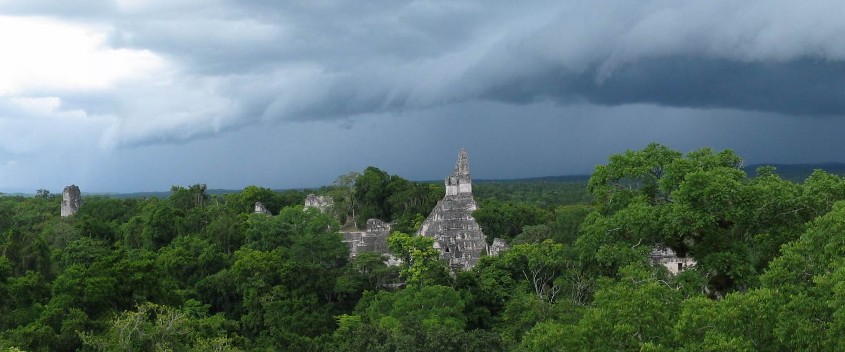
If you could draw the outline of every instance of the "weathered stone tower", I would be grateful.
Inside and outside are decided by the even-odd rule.
[[[79,187],[75,185],[71,185],[64,188],[63,192],[63,196],[61,206],[61,217],[66,217],[71,216],[77,213],[81,205],[82,201],[81,193]]]
[[[441,253],[441,257],[446,259],[453,271],[470,269],[474,266],[481,255],[487,251],[486,238],[479,225],[472,216],[472,212],[477,209],[477,204],[473,198],[470,174],[466,150],[462,149],[459,154],[454,173],[445,179],[446,193],[443,199],[439,202],[420,228],[418,234],[434,238],[436,247]]]
[[[446,191],[446,196],[468,195],[472,198],[472,189],[468,163],[468,158],[465,149],[460,150],[454,173],[445,179]]]

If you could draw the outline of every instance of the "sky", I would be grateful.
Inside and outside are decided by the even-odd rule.
[[[240,189],[251,184],[275,189],[314,187],[330,184],[337,176],[372,165],[412,180],[440,180],[452,171],[459,148],[467,148],[473,178],[496,179],[588,174],[612,154],[658,142],[685,153],[704,147],[735,150],[747,164],[845,162],[845,1],[727,0],[696,1],[658,0],[484,0],[413,1],[393,0],[328,1],[210,0],[37,0],[0,2],[0,192],[30,192],[42,188],[56,192],[73,183],[86,192],[166,191],[173,185],[207,184],[209,188]]]

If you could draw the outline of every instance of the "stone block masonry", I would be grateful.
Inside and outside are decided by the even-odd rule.
[[[472,195],[472,187],[466,150],[462,149],[459,153],[456,165],[453,174],[445,178],[446,193],[443,199],[437,203],[434,209],[422,225],[417,234],[434,238],[435,242],[434,246],[440,251],[441,257],[447,261],[450,267],[454,271],[471,269],[482,255],[487,253],[488,248],[485,235],[478,224],[472,216],[472,212],[478,208],[477,204]]]
[[[333,201],[331,197],[325,196],[318,196],[314,194],[308,194],[305,200],[304,209],[315,208],[319,210],[324,213],[328,213],[333,205]]]
[[[77,213],[82,203],[82,199],[80,190],[78,186],[74,185],[71,185],[64,188],[63,193],[61,207],[61,217],[67,217],[72,216]]]

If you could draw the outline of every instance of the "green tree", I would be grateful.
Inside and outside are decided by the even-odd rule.
[[[443,326],[456,330],[463,330],[466,325],[465,316],[463,315],[464,303],[459,292],[447,286],[432,285],[424,287],[411,287],[395,292],[382,292],[366,296],[362,301],[360,311],[365,319],[389,330],[398,329],[401,324],[412,321],[421,323],[423,329],[428,329]]]
[[[575,243],[580,233],[581,224],[582,224],[592,209],[589,205],[581,204],[574,204],[570,205],[563,205],[555,208],[553,216],[553,221],[549,224],[550,238],[557,242],[571,245]]]
[[[357,205],[355,197],[356,193],[356,183],[361,174],[353,171],[342,175],[338,176],[333,183],[333,187],[331,194],[334,204],[334,210],[336,213],[338,221],[344,226],[349,226],[352,222],[356,221],[356,215]]]
[[[411,287],[395,292],[366,293],[360,302],[354,315],[342,315],[338,317],[338,328],[334,333],[332,350],[345,351],[398,351],[478,351],[482,350],[493,351],[502,350],[500,340],[495,334],[481,330],[465,331],[466,319],[464,315],[464,302],[459,292],[450,287],[433,285],[424,287]]]
[[[278,213],[281,208],[286,205],[280,195],[270,189],[251,185],[242,190],[239,195],[240,196],[239,203],[240,201],[239,211],[245,213],[250,213],[254,211],[254,206],[256,202],[261,202],[272,213]]]
[[[445,263],[440,260],[440,253],[433,247],[434,243],[434,239],[426,236],[414,236],[399,232],[393,232],[388,238],[388,247],[393,254],[402,260],[400,275],[409,286],[425,286],[448,283],[449,279],[447,269]]]
[[[156,268],[165,276],[158,278],[160,282],[175,286],[174,290],[188,297],[195,296],[194,288],[198,281],[219,271],[228,266],[228,257],[214,245],[197,236],[181,236],[167,246],[160,249],[155,259]]]
[[[749,181],[741,169],[741,159],[730,150],[715,152],[706,148],[683,155],[658,144],[653,144],[640,151],[631,151],[611,156],[609,164],[597,166],[588,187],[597,202],[592,213],[581,224],[581,234],[576,243],[584,261],[602,269],[604,275],[614,275],[619,268],[637,261],[657,245],[669,247],[681,256],[690,255],[697,261],[696,270],[706,274],[710,292],[717,297],[735,290],[745,290],[756,285],[757,275],[776,254],[781,245],[796,237],[807,220],[798,187],[770,173]]]
[[[583,318],[575,325],[538,324],[536,329],[529,332],[521,347],[526,350],[532,347],[555,345],[554,350],[599,350],[603,351],[616,350],[639,350],[650,345],[666,346],[672,343],[672,328],[677,318],[680,299],[679,292],[654,275],[648,267],[635,265],[622,268],[620,280],[605,279],[601,282],[592,307],[584,311]]]
[[[235,327],[220,315],[207,316],[196,301],[190,301],[181,309],[150,303],[140,304],[136,310],[124,312],[112,320],[104,334],[98,335],[87,333],[82,335],[85,346],[98,351],[221,351],[241,351],[233,343],[233,339],[228,336],[228,329]]]
[[[266,251],[272,250],[278,247],[287,247],[291,245],[295,236],[300,235],[314,236],[323,235],[329,236],[338,234],[339,225],[333,218],[315,209],[303,210],[303,206],[293,206],[282,209],[279,215],[270,217],[259,214],[253,214],[246,220],[245,241],[244,245],[251,248]]]
[[[184,219],[175,208],[165,201],[160,200],[156,198],[152,198],[145,201],[141,206],[140,211],[130,217],[128,221],[119,225],[119,232],[124,244],[129,248],[138,249],[156,250],[168,244],[179,234],[179,230]]]
[[[733,293],[718,301],[702,297],[694,297],[684,301],[675,323],[674,332],[677,345],[687,351],[714,350],[718,347],[740,350],[751,348],[755,350],[795,350],[781,343],[775,333],[777,328],[779,319],[778,312],[780,306],[786,303],[783,296],[775,291],[764,289],[757,289],[744,293]]]
[[[550,215],[546,210],[533,205],[522,203],[510,203],[493,200],[489,200],[482,203],[477,210],[473,212],[473,216],[479,224],[487,237],[488,244],[492,243],[493,239],[497,237],[502,238],[509,242],[516,236],[521,233],[525,226],[538,225],[546,224],[548,222]]]
[[[370,291],[375,292],[383,290],[386,285],[397,282],[399,278],[399,271],[397,267],[385,264],[388,256],[370,252],[358,253],[355,258],[350,261],[348,278],[351,282],[349,283],[357,288],[353,289],[358,292]]]
[[[46,276],[51,276],[51,265],[49,249],[47,243],[36,233],[24,232],[17,228],[13,228],[6,231],[0,238],[0,254],[9,260],[13,275],[18,276],[22,275],[28,271],[37,271]]]
[[[768,269],[761,277],[762,288],[758,291],[767,294],[766,300],[758,299],[757,305],[767,304],[765,315],[752,311],[748,316],[766,317],[765,321],[753,320],[758,324],[752,331],[766,338],[766,341],[775,340],[783,344],[777,345],[780,349],[803,350],[824,350],[833,351],[844,347],[841,341],[840,334],[845,326],[845,304],[842,281],[845,277],[845,263],[842,259],[845,254],[845,246],[841,240],[845,230],[845,202],[835,202],[830,212],[814,220],[799,238],[783,247],[781,256],[772,261]]]
[[[411,233],[417,231],[418,227],[435,206],[442,196],[443,192],[442,188],[429,184],[418,184],[394,175],[388,185],[388,189],[389,195],[386,200],[389,212],[394,223],[394,228],[398,231]]]
[[[540,243],[550,238],[550,230],[549,226],[545,224],[537,225],[524,226],[521,233],[512,239],[511,243],[512,245],[521,244],[536,243]]]
[[[211,206],[212,215],[210,221],[207,225],[203,227],[201,234],[203,238],[218,246],[224,252],[228,255],[230,255],[243,244],[249,215],[243,214],[239,214],[229,208],[220,206]]]
[[[358,206],[358,212],[355,218],[357,228],[359,224],[365,224],[368,219],[374,218],[389,221],[391,220],[389,207],[386,207],[389,192],[388,188],[391,178],[387,173],[377,168],[371,166],[366,168],[362,174],[357,179],[355,183],[355,190],[354,201]]]
[[[145,207],[141,215],[143,220],[143,226],[141,232],[141,237],[144,248],[150,250],[156,250],[168,244],[175,238],[178,233],[178,226],[180,219],[174,208],[164,202],[152,202]]]
[[[58,256],[63,269],[52,283],[52,303],[64,307],[72,307],[80,309],[92,318],[98,318],[109,313],[113,309],[129,308],[137,302],[164,295],[158,286],[161,275],[155,270],[153,254],[149,252],[128,252],[121,248],[112,249],[109,244],[102,241],[84,237],[69,244]]]
[[[48,280],[38,272],[30,271],[21,276],[11,276],[11,267],[5,257],[0,257],[0,301],[0,308],[4,312],[0,317],[0,331],[30,323],[38,319],[44,305],[48,303],[51,295]]]
[[[334,316],[341,313],[337,308],[349,305],[342,301],[347,292],[338,292],[338,281],[345,273],[349,252],[338,231],[338,224],[333,218],[314,209],[303,210],[302,206],[283,208],[278,216],[252,215],[249,220],[246,244],[235,253],[235,261],[227,276],[236,281],[234,287],[243,310],[240,319],[244,334],[255,341],[258,346],[288,346],[292,349],[304,349],[319,343],[319,337],[334,329]],[[204,290],[209,286],[203,283]]]
[[[207,193],[207,186],[204,184],[194,184],[187,188],[175,185],[171,187],[171,192],[170,199],[174,207],[182,211],[186,211],[192,208],[206,205],[210,198],[210,197]]]

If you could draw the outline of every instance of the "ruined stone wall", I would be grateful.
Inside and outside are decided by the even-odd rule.
[[[311,208],[315,208],[319,210],[324,213],[328,212],[333,205],[333,201],[330,197],[318,196],[314,194],[308,194],[305,200],[305,204],[304,205],[305,209]]]
[[[651,254],[651,260],[653,265],[664,265],[674,276],[681,272],[696,264],[695,260],[690,257],[678,257],[674,251],[671,248],[658,246],[654,248]]]
[[[382,254],[388,254],[389,250],[387,244],[387,238],[391,233],[392,228],[390,224],[377,219],[369,219],[367,222],[366,231],[362,237],[361,242],[359,245],[359,251],[362,250]]]
[[[503,252],[509,249],[509,245],[506,243],[504,239],[500,238],[495,238],[489,248],[488,255],[493,256],[497,256]]]
[[[359,231],[343,232],[345,242],[349,248],[351,257],[354,257],[363,252],[370,252],[380,254],[390,254],[387,245],[387,237],[391,234],[392,228],[390,224],[377,219],[369,219],[367,222],[366,231]]]
[[[359,252],[358,250],[361,239],[365,232],[363,231],[346,231],[341,233],[344,237],[343,241],[347,246],[350,252],[350,257],[352,258],[356,257]]]
[[[271,213],[262,202],[255,202],[254,209],[254,213],[259,214],[265,214],[270,215]]]
[[[61,207],[61,217],[66,217],[71,216],[77,213],[82,203],[82,199],[80,190],[78,186],[74,185],[71,185],[64,188],[63,193]]]

